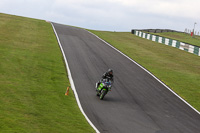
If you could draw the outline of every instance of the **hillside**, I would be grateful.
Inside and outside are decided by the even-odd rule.
[[[0,13],[0,63],[1,61],[0,70],[0,90],[0,109],[0,132],[10,132],[23,133],[32,132],[36,133],[40,132],[44,133],[65,132],[76,132],[81,133],[90,132],[94,132],[81,113],[78,107],[71,88],[69,97],[64,95],[67,87],[70,86],[64,64],[62,55],[59,48],[57,41],[50,23],[45,22],[47,21],[9,15]],[[117,48],[143,66],[155,75],[198,110],[200,111],[200,83],[200,62],[198,56],[185,52],[175,48],[163,45],[140,38],[130,33],[123,32],[115,32],[93,31],[91,31]],[[170,34],[171,38],[177,36]],[[189,40],[186,41],[193,43]]]
[[[45,21],[4,14],[0,14],[0,63],[1,61],[0,70],[0,109],[0,132],[3,133],[9,132],[22,133],[40,133],[38,132],[46,133],[77,132],[81,133],[90,132],[94,132],[83,116],[78,107],[71,88],[69,96],[64,95],[68,86],[70,86],[65,68],[61,52],[57,43],[57,41],[50,23]]]

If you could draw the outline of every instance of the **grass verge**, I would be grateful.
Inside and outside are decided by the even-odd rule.
[[[84,118],[78,107],[72,91],[71,89],[68,97],[64,95],[68,85],[70,86],[65,69],[61,53],[57,41],[50,23],[40,20],[33,19],[9,15],[0,13],[0,63],[0,105],[0,132],[5,133],[9,132],[22,133],[61,133],[63,132],[72,133],[76,132],[81,133],[89,133],[94,131]]]
[[[144,39],[136,36],[130,33],[124,32],[114,32],[100,31],[88,30],[95,34],[109,43],[121,51],[140,64],[152,73],[161,80],[183,98],[199,111],[200,111],[200,83],[199,85],[200,77],[200,58],[196,55],[171,47]]]

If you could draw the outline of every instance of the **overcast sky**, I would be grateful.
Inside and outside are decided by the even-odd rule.
[[[195,29],[200,32],[200,0],[0,0],[0,12],[10,14],[23,16],[41,19],[74,26],[85,28],[98,30],[121,31],[131,31],[131,29],[161,28],[166,29],[170,29],[183,31],[187,28],[192,30],[194,26],[194,22],[197,22]]]

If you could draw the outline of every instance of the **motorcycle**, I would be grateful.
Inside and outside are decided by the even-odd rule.
[[[100,97],[100,100],[104,100],[103,99],[108,92],[109,91],[111,91],[112,83],[111,81],[107,79],[103,79],[103,80],[97,87],[97,91],[96,95]]]

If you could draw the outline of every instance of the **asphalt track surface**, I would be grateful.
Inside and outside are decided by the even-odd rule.
[[[67,59],[72,76],[80,101],[84,111],[88,117],[100,132],[105,133],[200,133],[200,115],[192,109],[149,74],[142,69],[137,65],[90,33],[82,29],[59,24],[53,23],[54,26],[59,38]],[[108,68],[112,68],[114,71],[114,84],[111,92],[110,92],[105,96],[104,100],[100,100],[96,95],[95,87],[95,83],[100,79],[102,75]]]

